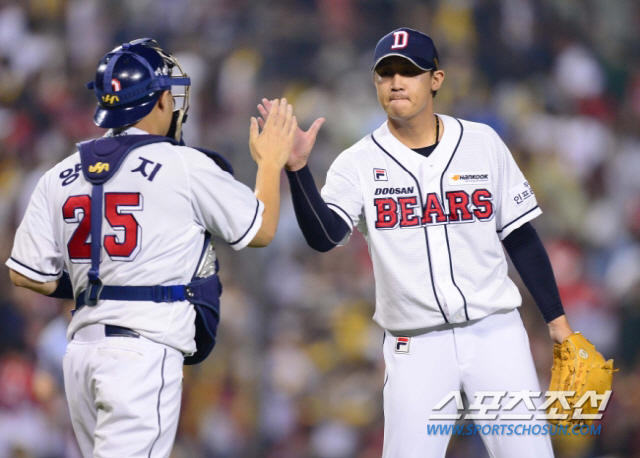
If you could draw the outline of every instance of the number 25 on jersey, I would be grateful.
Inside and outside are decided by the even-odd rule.
[[[138,254],[141,242],[141,228],[132,212],[143,210],[143,196],[139,193],[119,193],[113,192],[104,194],[105,217],[112,228],[116,231],[116,235],[105,235],[103,245],[110,258],[117,261],[132,261]],[[91,197],[87,195],[69,196],[63,207],[63,216],[66,223],[70,224],[79,223],[67,245],[68,253],[72,263],[91,263],[91,246],[89,242],[91,215]]]

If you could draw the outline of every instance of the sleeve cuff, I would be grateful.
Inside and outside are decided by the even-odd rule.
[[[545,313],[543,313],[543,317],[546,323],[548,323],[561,316],[565,315],[565,312],[563,307],[561,303],[557,305],[553,308],[553,309]]]
[[[503,226],[503,228],[497,231],[500,240],[504,240],[509,234],[526,223],[532,220],[541,214],[542,214],[542,210],[536,205],[536,206],[520,216]]]
[[[6,261],[5,265],[11,269],[32,280],[44,283],[54,281],[60,278],[62,274],[62,271],[55,273],[48,273],[42,272],[31,267],[19,261],[12,257],[11,257]]]
[[[310,169],[307,163],[305,166],[298,170],[294,171],[290,171],[285,169],[285,172],[287,176],[290,180],[294,178],[296,175],[307,176],[311,175]]]
[[[253,220],[250,226],[245,233],[241,238],[235,241],[228,243],[232,248],[237,251],[247,246],[253,239],[259,230],[262,224],[262,215],[264,211],[264,204],[258,199],[256,199],[257,203],[256,212]]]
[[[350,231],[353,231],[353,222],[350,217],[345,210],[338,206],[338,205],[331,203],[327,203],[328,206],[346,222],[350,229]]]

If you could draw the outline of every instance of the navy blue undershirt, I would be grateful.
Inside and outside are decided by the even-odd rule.
[[[513,231],[502,241],[503,245],[525,285],[534,299],[547,323],[563,315],[564,311],[550,261],[546,249],[532,224],[528,222]]]
[[[546,250],[533,226],[528,222],[513,231],[503,240],[503,244],[521,278],[533,297],[546,322],[562,316],[564,312],[550,262]],[[305,167],[295,172],[287,171],[295,214],[304,237],[310,247],[321,252],[330,251],[349,233],[350,228],[347,222],[343,219],[326,204],[320,195],[309,167]],[[420,154],[428,156],[438,144],[415,150]]]
[[[47,296],[51,297],[63,299],[73,299],[73,290],[71,281],[69,275],[67,271],[63,271],[62,275],[59,280],[56,290]]]
[[[419,154],[423,155],[424,157],[428,157],[435,149],[438,146],[439,142],[432,145],[420,148],[416,148],[412,149]]]
[[[307,244],[316,251],[325,252],[331,250],[346,236],[350,229],[348,224],[327,205],[322,198],[317,188],[309,167],[305,167],[295,172],[286,171],[290,186],[293,204],[297,220]]]

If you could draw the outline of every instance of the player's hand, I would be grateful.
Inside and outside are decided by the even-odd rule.
[[[556,343],[561,344],[571,335],[574,333],[565,315],[562,315],[548,323],[550,335],[551,339]]]
[[[295,134],[293,148],[288,160],[285,165],[285,169],[291,171],[295,171],[303,168],[306,164],[311,151],[315,143],[318,131],[326,119],[318,118],[306,132],[297,127]],[[264,126],[272,107],[272,103],[268,99],[263,99],[261,104],[257,106],[261,116],[258,121],[261,127]]]
[[[252,157],[259,166],[265,164],[273,164],[280,168],[284,166],[291,152],[297,127],[297,122],[295,116],[293,116],[293,107],[283,98],[282,100],[276,99],[270,104],[272,108],[268,114],[266,121],[259,124],[257,119],[253,117],[251,119],[249,144]]]

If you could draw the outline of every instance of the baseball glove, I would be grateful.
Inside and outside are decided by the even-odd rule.
[[[603,357],[587,339],[577,331],[569,337],[561,344],[554,344],[554,357],[549,391],[575,392],[571,396],[567,394],[566,398],[569,408],[559,400],[555,400],[547,409],[548,414],[567,414],[567,418],[562,420],[554,419],[548,420],[552,423],[563,426],[591,424],[592,419],[581,419],[573,418],[575,414],[590,415],[597,414],[599,408],[604,401],[600,399],[592,406],[592,398],[588,398],[581,405],[577,405],[587,392],[592,391],[602,396],[607,391],[611,390],[613,370],[613,359],[605,361]],[[551,410],[555,408],[557,412]]]

